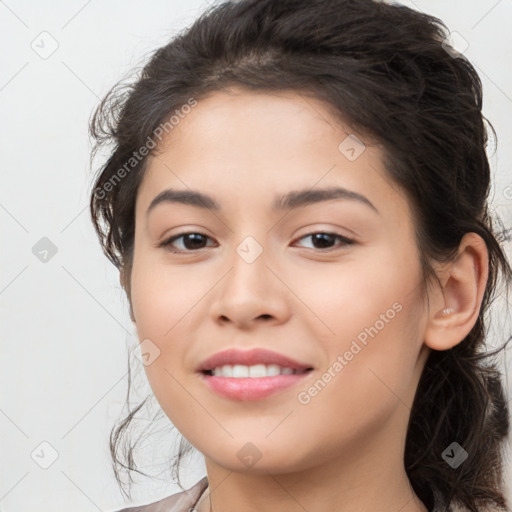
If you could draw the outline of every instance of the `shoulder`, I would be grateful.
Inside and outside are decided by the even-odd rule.
[[[116,512],[189,512],[189,510],[195,506],[200,497],[208,486],[208,481],[206,476],[205,476],[190,488],[167,497],[163,499],[149,504],[126,508],[125,508]]]

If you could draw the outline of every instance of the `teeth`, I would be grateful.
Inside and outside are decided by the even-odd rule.
[[[282,367],[278,365],[272,364],[267,365],[263,364],[258,364],[253,366],[239,365],[226,365],[219,367],[217,367],[212,370],[212,375],[217,376],[239,378],[245,378],[249,377],[252,378],[267,377],[281,375],[287,375],[299,373],[303,373],[303,371],[299,371],[286,367]]]
[[[249,377],[249,368],[246,366],[238,365],[234,365],[232,368],[232,377],[241,377],[239,378],[245,377]],[[223,367],[223,374],[224,376],[224,371],[225,369]]]

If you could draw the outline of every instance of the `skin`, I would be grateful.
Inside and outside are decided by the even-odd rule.
[[[130,278],[132,314],[140,341],[147,339],[161,352],[144,370],[161,408],[187,440],[204,455],[210,485],[196,510],[213,511],[326,512],[375,510],[394,512],[427,511],[425,505],[414,495],[403,464],[406,429],[418,381],[430,350],[445,350],[460,342],[475,324],[487,279],[487,253],[483,239],[472,233],[462,239],[458,257],[451,263],[435,267],[442,286],[429,288],[430,309],[422,298],[421,271],[411,210],[404,192],[389,178],[382,164],[382,148],[357,134],[367,147],[351,162],[337,147],[353,131],[337,122],[323,102],[293,92],[263,93],[232,87],[229,93],[216,91],[204,98],[173,128],[160,152],[151,157],[137,196],[134,258],[130,276],[121,275],[122,285]],[[205,358],[227,347],[249,348],[263,347],[288,355],[315,368],[301,384],[259,401],[240,401],[223,398],[207,388],[195,369]],[[333,199],[283,212],[271,211],[272,199],[293,190],[321,188],[338,185],[364,195],[379,212],[355,200]],[[349,349],[353,340],[395,304],[402,307],[367,343],[307,404],[298,401],[298,393],[306,391]],[[219,212],[177,203],[160,203],[147,215],[148,205],[162,190],[173,187],[182,190],[195,189],[211,196],[222,205]],[[253,237],[264,252],[250,264],[235,251],[247,235]],[[173,246],[186,252],[175,254],[158,244],[174,235],[193,232],[206,234],[197,245],[180,237]],[[324,249],[310,234],[327,232],[346,237],[356,242],[348,246],[335,236]],[[252,467],[236,454],[250,441],[250,453],[261,456]],[[441,314],[444,308],[453,308],[452,314]]]

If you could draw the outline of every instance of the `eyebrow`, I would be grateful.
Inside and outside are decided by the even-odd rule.
[[[338,199],[357,201],[367,206],[379,214],[378,210],[365,196],[350,190],[340,187],[332,187],[320,189],[309,189],[292,191],[280,197],[275,198],[272,204],[272,210],[277,211],[290,210],[320,202]],[[164,203],[178,203],[216,211],[220,211],[222,206],[212,197],[198,191],[192,190],[165,189],[154,198],[148,208],[146,214],[147,215],[158,205]]]

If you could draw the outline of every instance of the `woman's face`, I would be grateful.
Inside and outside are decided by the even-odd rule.
[[[401,450],[416,386],[429,349],[422,343],[427,314],[421,296],[421,272],[411,212],[405,196],[384,172],[380,148],[362,144],[336,122],[322,102],[293,93],[268,94],[232,89],[232,94],[216,92],[203,99],[172,129],[162,153],[151,158],[137,197],[134,259],[131,277],[131,298],[138,335],[146,356],[145,371],[158,402],[177,429],[209,459],[230,470],[284,472],[303,469],[380,447],[390,451]],[[267,359],[246,361],[233,377],[204,375],[199,369],[207,358],[225,349],[265,349],[289,358],[311,369],[300,375],[255,376]],[[147,211],[154,198],[166,190],[207,195],[217,206],[172,200],[170,195]],[[166,247],[159,244],[184,233],[200,233],[175,239]],[[246,366],[259,366],[249,377],[243,377]],[[330,196],[320,191],[336,188],[346,189]],[[299,194],[296,200],[280,200],[291,194]]]

